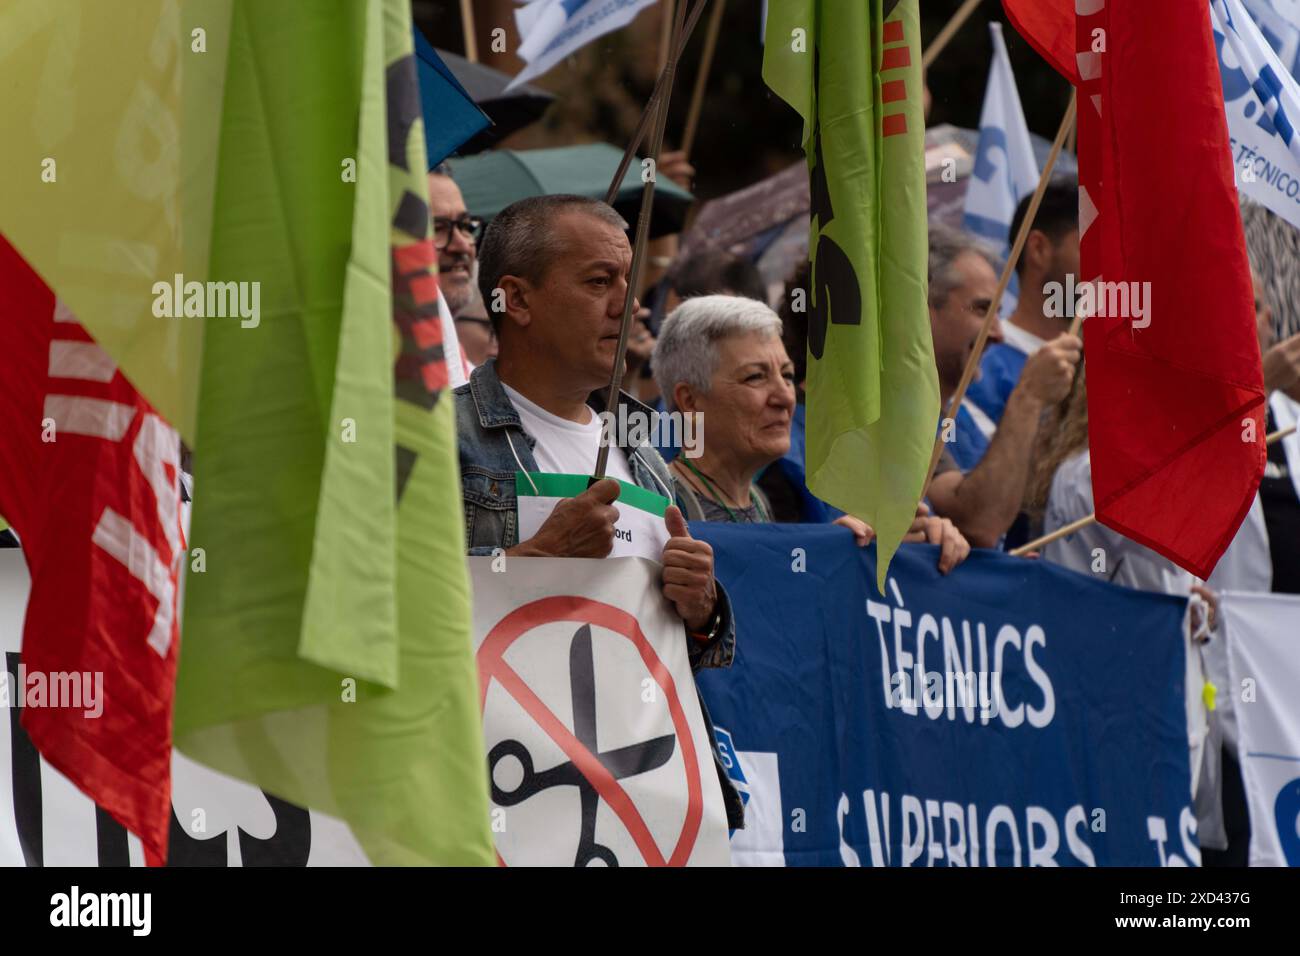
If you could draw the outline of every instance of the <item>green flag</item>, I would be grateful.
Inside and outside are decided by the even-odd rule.
[[[0,78],[9,94],[0,97],[0,229],[152,405],[193,445],[197,375],[205,319],[193,314],[163,315],[156,309],[155,283],[182,275],[186,281],[206,281],[219,127],[233,0],[132,0],[128,3],[88,3],[83,0],[6,0],[0,4]]]
[[[290,17],[279,4],[235,0],[222,115],[210,272],[215,280],[260,283],[261,317],[255,326],[209,319],[204,330],[195,455],[195,506],[190,546],[203,549],[203,570],[188,575],[174,733],[177,746],[194,758],[286,799],[345,819],[374,864],[491,864],[493,857],[456,466],[453,416],[436,331],[436,272],[426,200],[424,144],[407,0],[380,0],[295,7]]]
[[[804,117],[803,145],[810,165],[811,201],[808,406],[806,466],[809,489],[825,501],[868,522],[875,529],[879,554],[878,584],[883,588],[888,564],[912,520],[924,483],[939,417],[939,399],[927,304],[928,243],[918,0],[770,0],[762,75],[769,86]]]

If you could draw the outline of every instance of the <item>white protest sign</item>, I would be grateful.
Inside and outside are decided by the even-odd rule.
[[[1229,684],[1222,692],[1232,695],[1238,726],[1238,751],[1250,819],[1251,833],[1249,865],[1300,867],[1300,693],[1300,596],[1225,592],[1221,597],[1228,653]]]
[[[20,669],[21,636],[30,580],[20,549],[0,549],[0,701],[0,858],[0,866],[144,866],[143,845],[42,758],[34,748],[21,727],[21,708],[31,703],[50,705],[68,703],[34,693],[43,675],[48,689],[52,675],[25,674]],[[173,818],[170,837],[169,865],[237,866],[242,865],[369,865],[364,854],[345,823],[279,800],[250,785],[208,769],[173,751],[172,764]]]
[[[610,557],[644,557],[657,562],[661,560],[663,549],[669,538],[664,518],[665,510],[670,503],[666,498],[620,480],[620,495],[613,505],[619,513]],[[524,541],[534,536],[561,500],[582,494],[588,487],[590,476],[517,472],[515,480],[519,521],[519,540]]]
[[[660,594],[658,564],[641,558],[576,559],[511,557],[504,569],[490,556],[469,559],[475,597],[474,626],[491,788],[493,825],[498,855],[507,866],[530,865],[729,865],[728,829],[721,791],[688,660],[685,629]]]

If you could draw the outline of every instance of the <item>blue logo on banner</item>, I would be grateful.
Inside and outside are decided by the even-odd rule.
[[[1300,867],[1300,777],[1289,782],[1280,789],[1275,804],[1275,819],[1280,842],[1288,867]]]

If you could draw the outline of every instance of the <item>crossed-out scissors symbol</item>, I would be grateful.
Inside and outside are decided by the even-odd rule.
[[[611,849],[595,841],[596,814],[600,798],[593,783],[570,760],[541,772],[535,770],[531,754],[519,740],[507,739],[495,744],[488,757],[493,802],[502,807],[513,806],[546,789],[559,786],[575,786],[579,790],[581,813],[581,832],[574,866],[584,867],[598,860],[609,866],[619,866],[617,858]],[[584,624],[572,637],[569,654],[569,664],[574,735],[616,780],[651,771],[662,766],[672,757],[676,743],[675,736],[671,734],[606,752],[599,751],[597,737],[594,666],[590,625]],[[522,780],[516,788],[507,792],[497,785],[495,771],[500,762],[511,755],[523,766]]]

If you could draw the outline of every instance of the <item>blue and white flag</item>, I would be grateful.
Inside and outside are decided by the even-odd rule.
[[[527,65],[507,86],[508,90],[546,72],[559,61],[598,37],[624,26],[645,8],[650,6],[657,0],[529,0],[515,11],[516,25],[521,41],[517,54]]]
[[[1300,0],[1243,0],[1243,4],[1265,39],[1294,76],[1297,72],[1296,65],[1300,57]]]
[[[1240,191],[1296,226],[1300,228],[1300,139],[1295,124],[1300,121],[1300,86],[1267,42],[1240,0],[1211,0],[1211,14],[1219,60],[1236,180]]]
[[[993,57],[980,120],[979,140],[974,168],[967,191],[963,228],[990,241],[993,246],[1004,251],[1009,244],[1010,224],[1019,201],[1034,191],[1040,176],[1000,24],[993,22],[989,24],[993,46]]]

